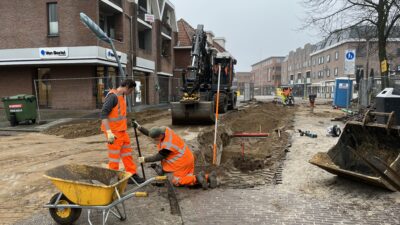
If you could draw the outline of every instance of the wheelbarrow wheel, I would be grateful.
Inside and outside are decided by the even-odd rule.
[[[82,209],[80,208],[63,208],[65,209],[57,208],[49,208],[49,211],[51,216],[58,224],[65,225],[73,224],[80,216]],[[65,195],[62,195],[58,203],[60,205],[64,205],[75,204],[69,200]],[[60,193],[56,193],[52,198],[51,197],[50,204],[55,204],[56,201]]]

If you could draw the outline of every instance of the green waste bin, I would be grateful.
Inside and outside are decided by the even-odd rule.
[[[37,114],[36,101],[36,97],[33,95],[20,94],[20,95],[11,96],[7,97],[3,97],[2,100],[4,104],[4,108],[6,113],[7,118],[10,122],[11,126],[15,126],[19,124],[18,123],[22,122],[26,122],[35,123],[36,121]]]

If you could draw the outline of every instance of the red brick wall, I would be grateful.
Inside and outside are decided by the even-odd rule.
[[[32,77],[34,69],[30,67],[3,67],[0,71],[0,97],[9,96],[19,94],[34,94],[33,81]]]
[[[190,64],[190,53],[191,49],[176,49],[174,50],[175,56],[175,69],[186,69]]]

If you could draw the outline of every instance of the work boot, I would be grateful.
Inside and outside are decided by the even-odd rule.
[[[212,171],[209,175],[208,177],[209,185],[210,188],[216,188],[218,185],[217,179],[217,175],[215,171]]]
[[[131,179],[134,179],[136,182],[137,183],[140,184],[146,181],[145,179],[136,174],[133,174],[128,181],[128,184],[135,184],[135,182]]]
[[[201,185],[204,190],[207,190],[208,188],[208,184],[206,179],[205,174],[202,170],[201,172],[199,172],[196,176],[197,183]]]

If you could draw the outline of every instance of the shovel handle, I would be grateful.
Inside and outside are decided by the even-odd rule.
[[[138,129],[134,128],[135,137],[137,145],[139,157],[143,157],[142,156],[139,143],[137,132],[137,130]],[[146,181],[145,171],[144,170],[144,166],[142,162],[141,165],[143,177]]]

